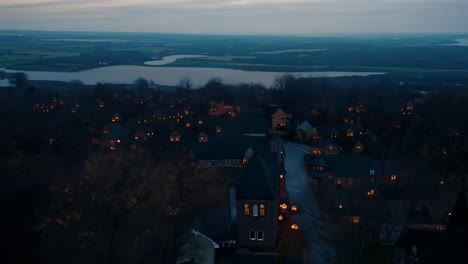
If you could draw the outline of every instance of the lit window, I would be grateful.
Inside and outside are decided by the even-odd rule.
[[[137,140],[140,138],[137,136],[135,136],[134,139]]]
[[[247,204],[244,204],[244,215],[246,215],[246,216],[250,215],[250,213],[249,204],[245,203]]]
[[[254,204],[252,209],[253,213],[252,215],[255,217],[259,216],[258,215],[258,205],[256,204]]]
[[[292,211],[297,211],[297,206],[295,205],[294,204],[291,208]]]
[[[260,216],[265,216],[265,205],[264,204],[260,204]]]
[[[252,240],[256,240],[256,232],[254,230],[250,230],[249,233],[249,239]]]
[[[264,235],[263,231],[258,231],[257,234],[257,240],[261,241],[264,240]]]
[[[394,181],[398,178],[397,177],[396,175],[391,175],[391,180]]]
[[[280,174],[280,179],[283,179],[284,177],[284,175],[282,174]]]
[[[296,230],[300,229],[298,228],[300,227],[296,224],[292,224],[294,225],[291,225],[291,229]]]
[[[357,224],[361,223],[360,222],[360,217],[358,216],[353,216],[352,219],[352,223]]]
[[[343,207],[342,203],[341,202],[338,206],[339,209],[342,209]]]

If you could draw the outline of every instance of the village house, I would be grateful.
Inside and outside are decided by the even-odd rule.
[[[288,126],[289,120],[288,116],[282,109],[278,109],[273,113],[271,117],[272,121],[272,128],[275,129],[283,129],[287,127]]]
[[[324,183],[323,188],[327,189],[332,197],[328,197],[335,202],[336,206],[350,216],[359,216],[363,211],[363,201],[368,197],[372,197],[378,194],[386,179],[398,175],[398,166],[391,162],[386,162],[375,160],[368,156],[364,155],[321,155],[310,161],[311,175],[314,178]]]
[[[306,121],[305,121],[299,125],[297,125],[296,132],[296,139],[298,140],[302,140],[306,141],[310,139],[315,135],[318,133],[316,129],[310,125],[310,123]]]
[[[260,150],[254,151],[253,155],[248,161],[245,168],[241,174],[231,192],[231,200],[236,202],[231,204],[236,207],[231,209],[236,227],[236,241],[239,248],[273,249],[276,245],[278,221],[281,203],[280,198],[282,184],[280,182],[285,180],[284,161],[284,151],[281,141],[277,140],[273,140],[267,147]]]
[[[315,145],[311,148],[311,152],[312,156],[318,156],[323,154],[326,155],[336,155],[340,154],[341,150],[341,148],[338,144],[337,145],[333,139],[329,138],[329,139],[324,140]]]

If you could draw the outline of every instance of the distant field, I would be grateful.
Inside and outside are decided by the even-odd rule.
[[[328,50],[326,49],[290,49],[288,50],[268,51],[258,52],[254,52],[252,53],[256,54],[273,55],[286,53],[290,53],[307,52],[319,52]]]
[[[19,32],[0,31],[0,67],[19,70],[50,71],[75,71],[115,65],[144,65],[146,61],[159,60],[168,56],[192,54],[207,56],[203,58],[181,59],[163,66],[169,66],[230,68],[246,70],[269,71],[368,71],[401,72],[468,71],[468,49],[467,45],[468,34],[446,35],[367,35],[334,37],[254,36],[236,36],[188,35],[121,33],[85,33],[18,31]]]

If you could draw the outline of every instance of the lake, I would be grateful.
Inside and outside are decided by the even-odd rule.
[[[100,82],[126,84],[133,83],[139,76],[161,85],[176,85],[184,78],[189,78],[195,86],[199,86],[203,85],[212,78],[221,78],[223,82],[228,84],[251,83],[260,83],[268,87],[272,85],[277,77],[282,75],[289,74],[299,77],[330,77],[353,76],[364,76],[386,74],[381,72],[276,72],[254,71],[248,71],[220,68],[175,67],[153,67],[125,65],[119,66],[110,66],[75,72],[56,72],[34,71],[24,71],[28,76],[30,80],[39,80],[62,81],[79,80],[86,84],[93,85]],[[17,71],[1,69],[10,72],[17,72]]]

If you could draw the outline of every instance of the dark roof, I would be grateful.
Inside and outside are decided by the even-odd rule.
[[[364,130],[362,125],[359,123],[355,123],[351,125],[350,128],[355,132],[362,132]]]
[[[327,164],[323,155],[321,155],[317,157],[312,160],[311,165],[314,166],[318,166],[327,167]]]
[[[333,139],[329,138],[328,139],[322,140],[317,144],[314,146],[320,148],[324,148],[331,144],[337,145],[336,144]]]
[[[428,208],[425,206],[420,206],[422,207],[409,209],[407,212],[407,222],[413,224],[426,224],[431,223],[431,217]]]
[[[404,230],[397,242],[397,247],[406,249],[408,255],[411,251],[412,246],[416,246],[417,250],[417,256],[421,264],[422,263],[467,263],[468,259],[468,253],[466,250],[466,245],[465,238],[439,230],[423,229],[409,229]]]
[[[267,138],[263,137],[258,137],[236,136],[229,137],[220,135],[214,135],[210,137],[207,143],[194,143],[192,147],[195,157],[199,160],[211,160],[234,159],[241,159],[244,155],[248,148],[257,149],[261,146],[265,145],[269,142]]]
[[[237,199],[275,199],[278,192],[277,193],[278,184],[279,166],[274,164],[268,163],[263,159],[261,153],[254,153],[253,157],[249,160],[238,181],[237,186]]]
[[[463,190],[458,197],[458,198],[452,211],[452,215],[449,219],[448,227],[451,228],[468,228],[468,207],[466,199],[465,193]]]
[[[367,177],[370,175],[370,171],[374,169],[374,175],[377,176],[382,173],[382,165],[380,161],[372,159],[370,156],[362,155],[328,155],[326,156],[322,156],[326,165],[327,165],[328,171],[332,172],[336,177]],[[397,166],[390,162],[384,162],[383,166],[385,175],[390,175],[396,172]],[[311,161],[312,166],[314,164],[314,160]]]

